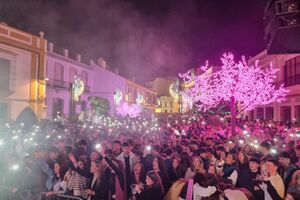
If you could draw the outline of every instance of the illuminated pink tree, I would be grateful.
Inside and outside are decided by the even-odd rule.
[[[133,117],[137,117],[141,114],[142,110],[142,109],[141,105],[137,104],[129,104],[126,102],[121,102],[121,104],[116,107],[116,113],[122,117],[127,117],[125,116]]]
[[[228,54],[223,54],[222,60],[222,66],[220,71],[213,73],[207,73],[208,65],[200,68],[205,72],[202,75],[194,76],[190,72],[180,75],[187,84],[193,85],[184,92],[191,98],[194,103],[197,103],[198,109],[206,111],[206,110],[217,106],[222,102],[230,102],[231,114],[232,133],[235,133],[235,125],[236,117],[241,113],[245,111],[249,111],[253,109],[257,106],[266,105],[276,101],[277,102],[282,102],[288,92],[281,84],[277,89],[274,84],[274,80],[279,69],[274,69],[271,64],[270,67],[265,70],[260,66],[257,60],[254,65],[248,65],[244,57],[240,61],[236,62],[232,53]],[[239,110],[237,111],[236,106],[239,102]]]

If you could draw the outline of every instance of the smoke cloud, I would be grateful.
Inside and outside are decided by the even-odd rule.
[[[0,1],[0,20],[11,25],[36,34],[41,30],[45,32],[46,39],[54,43],[55,51],[61,53],[63,48],[68,48],[72,57],[79,53],[83,55],[82,60],[87,63],[90,59],[96,60],[99,56],[103,57],[112,68],[118,68],[121,74],[129,78],[135,77],[140,82],[148,81],[158,76],[176,76],[178,72],[201,65],[208,59],[213,64],[219,64],[218,57],[225,51],[230,51],[239,54],[253,55],[264,48],[263,35],[263,24],[262,20],[264,5],[264,0],[252,0],[248,1],[232,0],[225,1],[195,0],[97,0],[27,0],[22,3],[17,0],[11,0],[6,2]]]

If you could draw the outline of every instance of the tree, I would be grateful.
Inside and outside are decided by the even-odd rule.
[[[107,116],[109,114],[110,108],[110,104],[108,100],[108,99],[100,97],[92,96],[87,99],[89,100],[92,110],[97,114],[95,115],[102,116]]]
[[[180,75],[186,83],[192,83],[193,87],[188,88],[185,92],[193,102],[197,104],[198,109],[205,111],[211,108],[215,108],[222,102],[230,102],[232,133],[235,133],[235,125],[236,117],[241,113],[245,111],[249,111],[253,109],[257,106],[266,105],[276,101],[277,102],[281,102],[285,100],[285,97],[288,92],[284,87],[282,83],[277,89],[274,83],[274,80],[279,69],[274,69],[271,63],[270,67],[265,70],[260,66],[257,60],[254,65],[248,65],[244,57],[242,57],[240,61],[236,62],[232,53],[228,53],[221,56],[222,65],[219,71],[212,73],[206,73],[208,69],[208,64],[202,67],[201,68],[205,75],[201,75],[193,76],[190,72]],[[238,102],[239,104],[239,110],[236,109]]]

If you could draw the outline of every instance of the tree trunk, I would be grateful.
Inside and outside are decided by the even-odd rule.
[[[230,108],[231,106],[231,135],[233,136],[235,135],[235,131],[236,115],[235,100],[235,98],[233,97],[231,97]]]

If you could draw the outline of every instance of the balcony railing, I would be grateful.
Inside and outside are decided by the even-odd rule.
[[[47,82],[47,87],[51,88],[52,89],[61,90],[65,90],[70,91],[72,88],[72,83],[63,81],[62,80],[50,79]],[[84,92],[86,93],[90,93],[90,87],[87,85],[85,85],[85,88]]]
[[[60,80],[53,79],[49,79],[47,82],[47,87],[51,88],[52,89],[65,90],[69,90],[71,87],[70,83]]]

